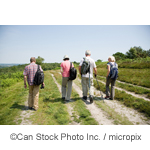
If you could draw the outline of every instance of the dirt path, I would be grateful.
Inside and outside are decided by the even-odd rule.
[[[131,108],[127,107],[119,102],[120,101],[115,100],[111,101],[113,100],[104,100],[104,101],[109,107],[115,109],[113,110],[122,116],[122,117],[125,116],[127,117],[129,121],[130,121],[134,124],[136,125],[137,124],[144,125],[148,125],[150,124],[150,120],[149,120],[141,113],[140,113],[137,111]],[[100,91],[99,91],[96,89],[94,89],[94,93],[95,92],[97,96],[100,96]],[[103,92],[103,97],[107,96],[104,93]]]
[[[119,102],[120,101],[115,100],[111,101],[109,100],[105,100],[105,104],[106,102],[107,104],[108,105],[112,108],[114,108],[116,112],[122,115],[125,115],[129,120],[130,121],[134,124],[136,125],[137,124],[142,124],[140,125],[146,124],[148,124],[146,125],[150,124],[150,120],[146,120],[148,119],[141,113],[140,113],[137,111],[131,108],[127,107]],[[107,95],[103,94],[105,98],[105,96]],[[103,83],[105,84],[104,81]]]
[[[114,120],[110,119],[108,119],[108,117],[104,111],[97,107],[95,103],[90,104],[89,100],[87,100],[87,103],[85,103],[87,107],[87,108],[90,112],[92,116],[99,124],[108,125],[114,125]],[[79,95],[81,98],[82,96],[82,91],[73,81],[73,87]]]
[[[22,111],[20,115],[21,118],[18,118],[22,120],[20,124],[21,125],[32,125],[32,121],[28,119],[30,118],[30,117],[34,112],[32,110],[28,110],[28,96],[27,96],[24,109]]]

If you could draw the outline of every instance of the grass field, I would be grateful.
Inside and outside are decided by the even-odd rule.
[[[57,82],[61,87],[62,78],[59,70],[52,70],[50,71],[45,71],[45,89],[40,89],[39,104],[39,109],[31,115],[24,119],[29,120],[32,124],[37,125],[68,125],[72,124],[87,125],[98,125],[99,123],[91,113],[94,110],[89,110],[79,94],[74,88],[72,89],[71,102],[66,104],[61,98],[61,93],[51,75],[52,73]],[[22,120],[21,114],[24,110],[28,114],[31,110],[25,110],[27,107],[25,103],[28,99],[28,88],[24,89],[23,85],[23,81],[22,74],[17,72],[8,75],[1,72],[1,76],[0,101],[0,125],[12,125],[21,124]],[[137,94],[143,95],[150,99],[150,70],[148,69],[149,65],[147,64],[141,69],[137,68],[137,65],[134,64],[138,62],[130,62],[132,66],[128,67],[125,65],[129,65],[129,61],[125,62],[121,62],[120,65],[123,68],[119,68],[119,76],[118,80],[126,82],[124,84],[116,81],[116,86],[128,91],[133,92]],[[119,105],[122,105],[122,107],[127,107],[139,112],[147,118],[148,121],[150,117],[150,101],[147,101],[141,98],[138,98],[124,92],[116,89],[115,92],[115,100],[119,102]],[[120,114],[112,107],[106,103],[102,102],[99,97],[95,97],[94,102],[95,107],[96,107],[104,112],[104,116],[108,119],[112,120],[113,124],[124,124],[122,125],[131,124],[135,124],[127,118],[126,114]],[[101,81],[105,82],[105,77],[107,72],[106,65],[108,63],[102,62],[101,65],[98,65],[98,76],[97,76],[101,90],[105,93],[106,90],[105,85],[100,82]],[[82,90],[80,79],[80,75],[78,74],[79,79],[75,79],[74,83]],[[2,83],[7,83],[6,79],[7,80],[12,80],[11,84],[6,85],[2,86]],[[94,80],[94,87],[99,90],[96,80]],[[71,108],[71,113],[69,112],[69,108]],[[128,83],[134,84],[130,86]],[[136,66],[135,68],[132,68],[134,65]],[[141,87],[135,86],[140,85]],[[141,60],[141,65],[143,62]],[[18,79],[16,78],[18,74]],[[14,80],[12,79],[14,75]],[[146,88],[142,87],[148,87]]]

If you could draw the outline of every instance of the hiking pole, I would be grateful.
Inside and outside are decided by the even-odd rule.
[[[89,63],[89,93],[90,103],[93,103],[93,95],[91,95],[91,87],[90,74],[90,60]]]
[[[104,103],[104,99],[101,91],[100,88],[96,75],[95,77],[98,85],[99,91],[100,89],[101,98],[103,99],[103,103]]]
[[[89,69],[89,93],[90,103],[94,102],[93,101],[91,95],[91,94],[90,87],[91,89],[90,80],[90,66]]]

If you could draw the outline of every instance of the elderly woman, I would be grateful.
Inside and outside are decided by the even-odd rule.
[[[115,62],[115,57],[114,56],[110,56],[108,59],[109,62],[107,64],[107,69],[106,84],[106,98],[105,96],[106,100],[108,97],[110,100],[114,100],[115,92],[115,85],[116,79],[112,79],[110,76],[110,74],[111,68],[115,66],[117,69],[118,67],[118,66]],[[109,85],[111,82],[111,92],[110,94]]]
[[[71,62],[70,64],[69,58],[66,54],[63,59],[64,60],[61,64],[60,66],[61,66],[62,81],[62,99],[65,100],[65,98],[67,103],[68,101],[69,103],[71,94],[72,88],[72,80],[69,80],[70,72],[70,68]],[[68,84],[68,89],[66,92],[67,87],[66,89],[67,86]],[[73,63],[72,62],[72,67],[74,67]]]

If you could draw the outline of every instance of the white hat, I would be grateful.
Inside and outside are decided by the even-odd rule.
[[[64,60],[65,59],[69,59],[69,56],[67,55],[65,55],[63,59]]]
[[[86,50],[85,55],[91,55],[91,54],[90,50]]]

